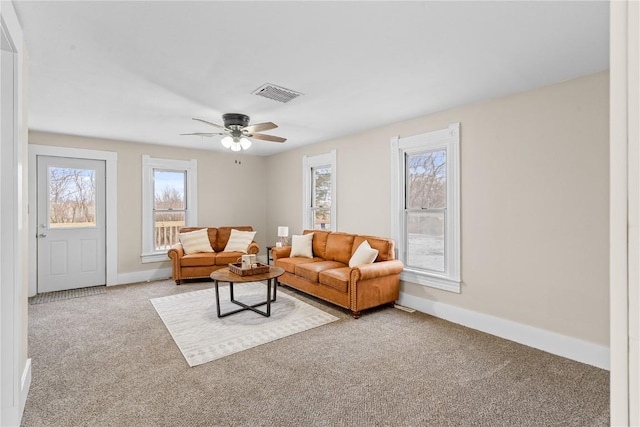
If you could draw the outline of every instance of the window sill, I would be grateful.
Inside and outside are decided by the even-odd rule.
[[[460,287],[461,281],[449,278],[445,276],[441,276],[408,269],[406,269],[400,274],[400,279],[404,281],[413,283],[424,286],[456,293],[460,293]]]
[[[166,252],[161,252],[163,253],[158,253],[142,254],[141,257],[141,262],[144,263],[161,262],[168,261],[170,260]]]

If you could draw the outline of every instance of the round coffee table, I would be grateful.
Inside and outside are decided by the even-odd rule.
[[[219,318],[247,310],[253,311],[266,317],[270,317],[271,311],[271,302],[276,302],[277,290],[277,285],[273,283],[273,295],[271,298],[271,288],[274,279],[284,274],[284,269],[280,267],[270,266],[269,272],[258,274],[241,276],[230,271],[228,267],[213,271],[210,276],[214,283],[216,299],[217,315]],[[248,305],[234,299],[234,283],[256,282],[257,281],[267,281],[267,297],[266,301],[251,305]],[[228,282],[230,291],[230,301],[242,308],[235,310],[225,313],[221,313],[220,307],[219,288],[219,282]],[[255,308],[266,304],[266,311],[262,311]]]

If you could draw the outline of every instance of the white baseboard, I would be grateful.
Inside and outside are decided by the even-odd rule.
[[[23,413],[31,383],[31,370],[32,362],[31,364],[32,359],[28,358],[26,361],[24,370],[21,378],[20,401],[20,419]]]
[[[117,283],[118,285],[142,282],[167,279],[172,277],[172,268],[164,268],[152,270],[146,270],[128,273],[122,273],[118,274],[118,278]]]
[[[397,303],[451,322],[513,341],[570,359],[604,369],[609,370],[610,366],[609,347],[592,343],[582,340],[489,315],[418,297],[401,292]]]
[[[18,404],[15,406],[2,408],[2,419],[0,423],[3,426],[20,426],[31,382],[31,359],[29,358],[26,362],[21,378],[20,389],[18,399]]]

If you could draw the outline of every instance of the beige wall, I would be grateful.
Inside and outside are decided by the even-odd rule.
[[[266,244],[266,210],[267,188],[264,184],[266,173],[266,161],[264,157],[162,146],[38,132],[31,131],[29,135],[29,144],[48,145],[117,152],[118,159],[118,274],[134,273],[140,271],[171,267],[169,262],[157,263],[141,263],[142,191],[142,155],[149,155],[153,157],[183,160],[198,159],[198,226],[252,225],[257,232],[256,240],[263,249]]]
[[[608,71],[531,91],[454,109],[386,126],[361,134],[313,145],[267,158],[268,181],[271,189],[267,206],[267,236],[274,241],[276,225],[290,225],[292,233],[300,232],[302,195],[301,182],[302,156],[326,153],[337,149],[337,226],[339,231],[390,236],[390,140],[393,135],[408,136],[444,128],[452,122],[461,122],[462,290],[457,294],[408,283],[401,284],[405,293],[509,320],[606,346],[609,342],[608,271],[609,220],[608,115]]]

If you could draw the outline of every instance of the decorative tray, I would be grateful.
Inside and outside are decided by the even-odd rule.
[[[245,269],[241,268],[242,264],[240,263],[229,263],[229,271],[238,275],[243,276],[259,274],[268,273],[270,269],[269,265],[261,264],[263,263],[258,263],[254,264],[252,268],[247,268]]]

